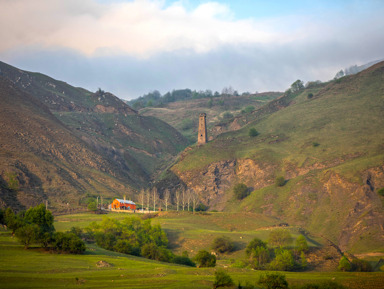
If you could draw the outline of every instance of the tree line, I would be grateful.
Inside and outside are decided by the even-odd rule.
[[[199,211],[204,211],[208,208],[200,202],[197,192],[192,189],[185,189],[183,188],[176,190],[173,196],[168,188],[161,195],[157,188],[153,187],[153,189],[141,190],[138,197],[138,201],[141,205],[139,209],[143,211],[149,211],[152,206],[153,211],[165,209],[166,212],[171,205],[177,211],[190,211],[194,212]]]
[[[170,103],[175,102],[192,99],[212,98],[226,96],[237,96],[240,94],[230,86],[222,88],[221,93],[217,91],[213,92],[214,91],[208,89],[204,90],[192,90],[188,88],[184,89],[173,90],[162,95],[158,90],[155,90],[128,102],[129,105],[136,109],[140,109],[145,107],[160,106]],[[244,95],[250,95],[249,91],[241,94]]]
[[[21,211],[16,214],[11,208],[8,208],[4,211],[0,210],[0,223],[7,227],[26,249],[33,245],[37,245],[49,250],[62,253],[82,254],[86,249],[84,241],[74,234],[70,232],[56,232],[53,224],[54,220],[54,216],[52,215],[51,211],[47,210],[44,204],[41,204],[35,207],[32,207],[26,211]]]

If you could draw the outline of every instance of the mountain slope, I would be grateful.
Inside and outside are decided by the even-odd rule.
[[[70,189],[73,199],[77,201],[86,193],[95,196],[100,194],[104,197],[120,197],[124,194],[132,196],[138,188],[148,186],[152,178],[166,166],[187,144],[186,139],[171,126],[155,118],[141,116],[114,95],[101,91],[92,93],[83,89],[74,87],[41,74],[23,71],[0,62],[0,75],[2,82],[1,98],[8,105],[3,107],[1,133],[5,136],[1,138],[2,147],[1,152],[5,160],[11,155],[10,159],[2,163],[0,170],[2,178],[6,179],[6,174],[12,173],[23,183],[22,173],[16,168],[15,161],[24,162],[24,155],[17,157],[18,152],[26,152],[31,158],[35,158],[36,167],[42,170],[37,173],[41,188],[45,187],[50,181],[41,177],[44,170],[53,177],[59,172],[52,167],[44,169],[50,158],[57,158],[69,168],[73,167],[80,179],[98,183],[92,186],[72,182]],[[22,188],[32,193],[31,202],[45,198],[51,199],[52,195],[45,190],[41,190],[27,184]],[[45,131],[43,127],[58,126],[65,131],[66,138],[50,135],[56,128]],[[23,124],[34,118],[43,119],[45,123],[26,126]],[[52,185],[51,191],[64,190],[59,182]],[[13,138],[16,132],[20,133],[20,139]],[[99,161],[88,160],[91,155]],[[85,170],[80,173],[76,168]],[[8,121],[15,117],[17,121]],[[81,155],[84,150],[87,157]],[[45,124],[46,120],[53,123]],[[101,176],[106,173],[110,176]],[[9,142],[14,144],[7,146]],[[77,143],[79,148],[75,149]]]
[[[238,131],[226,133],[206,145],[192,148],[182,154],[179,161],[170,169],[182,182],[198,192],[202,201],[211,206],[211,209],[259,212],[325,235],[345,249],[360,251],[383,248],[383,198],[377,194],[377,190],[384,187],[384,102],[384,61],[362,72],[330,83],[324,87],[313,88],[302,91],[290,100],[290,105],[264,114],[246,127]],[[235,184],[240,182],[244,183],[254,191],[242,201],[234,201],[231,190]],[[283,176],[288,181],[281,188],[275,185],[276,176]],[[254,138],[248,136],[248,130],[254,126],[261,134]]]
[[[19,89],[9,81],[0,76],[0,98],[1,102],[0,113],[0,149],[1,194],[0,201],[2,206],[25,207],[49,200],[50,206],[59,211],[77,207],[81,199],[86,197],[87,193],[107,192],[105,197],[123,193],[130,189],[130,182],[135,183],[127,172],[118,170],[114,163],[104,158],[91,149],[88,145],[78,138],[66,127],[39,101]],[[12,178],[17,183],[12,185]]]

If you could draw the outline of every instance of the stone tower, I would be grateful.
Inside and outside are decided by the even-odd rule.
[[[206,120],[206,114],[204,113],[200,113],[199,118],[198,138],[198,145],[201,145],[207,143],[208,139],[207,135]]]

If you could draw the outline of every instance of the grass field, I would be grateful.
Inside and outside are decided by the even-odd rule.
[[[152,224],[160,223],[167,233],[170,240],[172,250],[176,253],[187,249],[191,257],[200,249],[209,249],[210,244],[215,236],[225,235],[236,241],[238,250],[231,254],[219,257],[217,268],[194,268],[178,265],[159,262],[108,251],[100,248],[93,244],[88,245],[85,255],[53,254],[38,248],[33,248],[25,250],[9,232],[2,229],[0,233],[0,288],[7,288],[181,288],[212,288],[215,270],[219,267],[225,269],[231,276],[236,284],[248,282],[255,283],[258,278],[264,271],[256,271],[246,268],[234,268],[230,266],[231,259],[244,258],[244,246],[254,237],[265,239],[268,235],[269,227],[275,225],[274,220],[255,214],[246,214],[212,213],[208,215],[195,215],[186,212],[182,213],[164,213],[153,219]],[[290,285],[302,284],[324,280],[333,280],[352,288],[384,288],[384,272],[364,273],[318,272],[291,273],[287,271],[285,274]],[[86,227],[90,222],[102,220],[103,215],[85,214],[59,216],[55,218],[55,226],[58,231],[64,231],[73,226]],[[131,215],[114,213],[107,216],[112,218],[121,219]],[[101,260],[107,262],[113,266],[98,268],[96,263]],[[295,230],[291,228],[293,235]]]

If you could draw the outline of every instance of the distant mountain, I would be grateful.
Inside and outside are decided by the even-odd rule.
[[[239,129],[252,119],[252,112],[263,106],[267,105],[271,101],[281,96],[284,93],[278,92],[265,92],[261,93],[236,95],[230,95],[216,94],[210,97],[179,97],[178,101],[164,103],[158,106],[146,107],[139,110],[139,114],[147,116],[153,116],[163,120],[179,130],[184,136],[188,138],[191,144],[195,143],[197,140],[198,117],[201,112],[207,113],[207,123],[209,135],[211,139],[226,131],[235,130]],[[191,90],[178,91],[178,95],[185,91],[187,92]]]
[[[170,187],[185,186],[197,192],[201,200],[212,209],[239,212],[256,212],[327,237],[343,249],[355,252],[366,252],[384,250],[384,197],[377,193],[384,185],[384,61],[361,72],[326,83],[309,86],[293,93],[288,92],[279,98],[254,111],[248,124],[238,130],[224,133],[205,145],[188,148],[180,156],[177,162],[169,170],[166,178],[159,182],[159,187]],[[235,200],[232,190],[236,183],[245,183],[251,194],[242,200]],[[249,136],[250,128],[254,128],[259,132],[259,136]],[[278,177],[282,177],[286,180],[279,185],[275,182]]]
[[[341,70],[336,74],[334,78],[337,79],[341,78],[341,77],[358,73],[380,62],[384,60],[376,60],[360,66],[354,65],[347,68]]]
[[[118,197],[126,196],[132,198],[140,187],[148,187],[151,181],[187,144],[187,140],[171,126],[156,118],[141,116],[117,97],[101,90],[93,93],[81,88],[76,88],[41,74],[24,71],[0,62],[0,78],[1,82],[0,99],[1,103],[0,152],[1,195],[0,206],[20,204],[26,206],[40,202],[47,199],[52,203],[53,209],[59,211],[70,208],[75,208],[89,196]],[[19,188],[13,190],[9,184],[13,181],[19,182]]]

